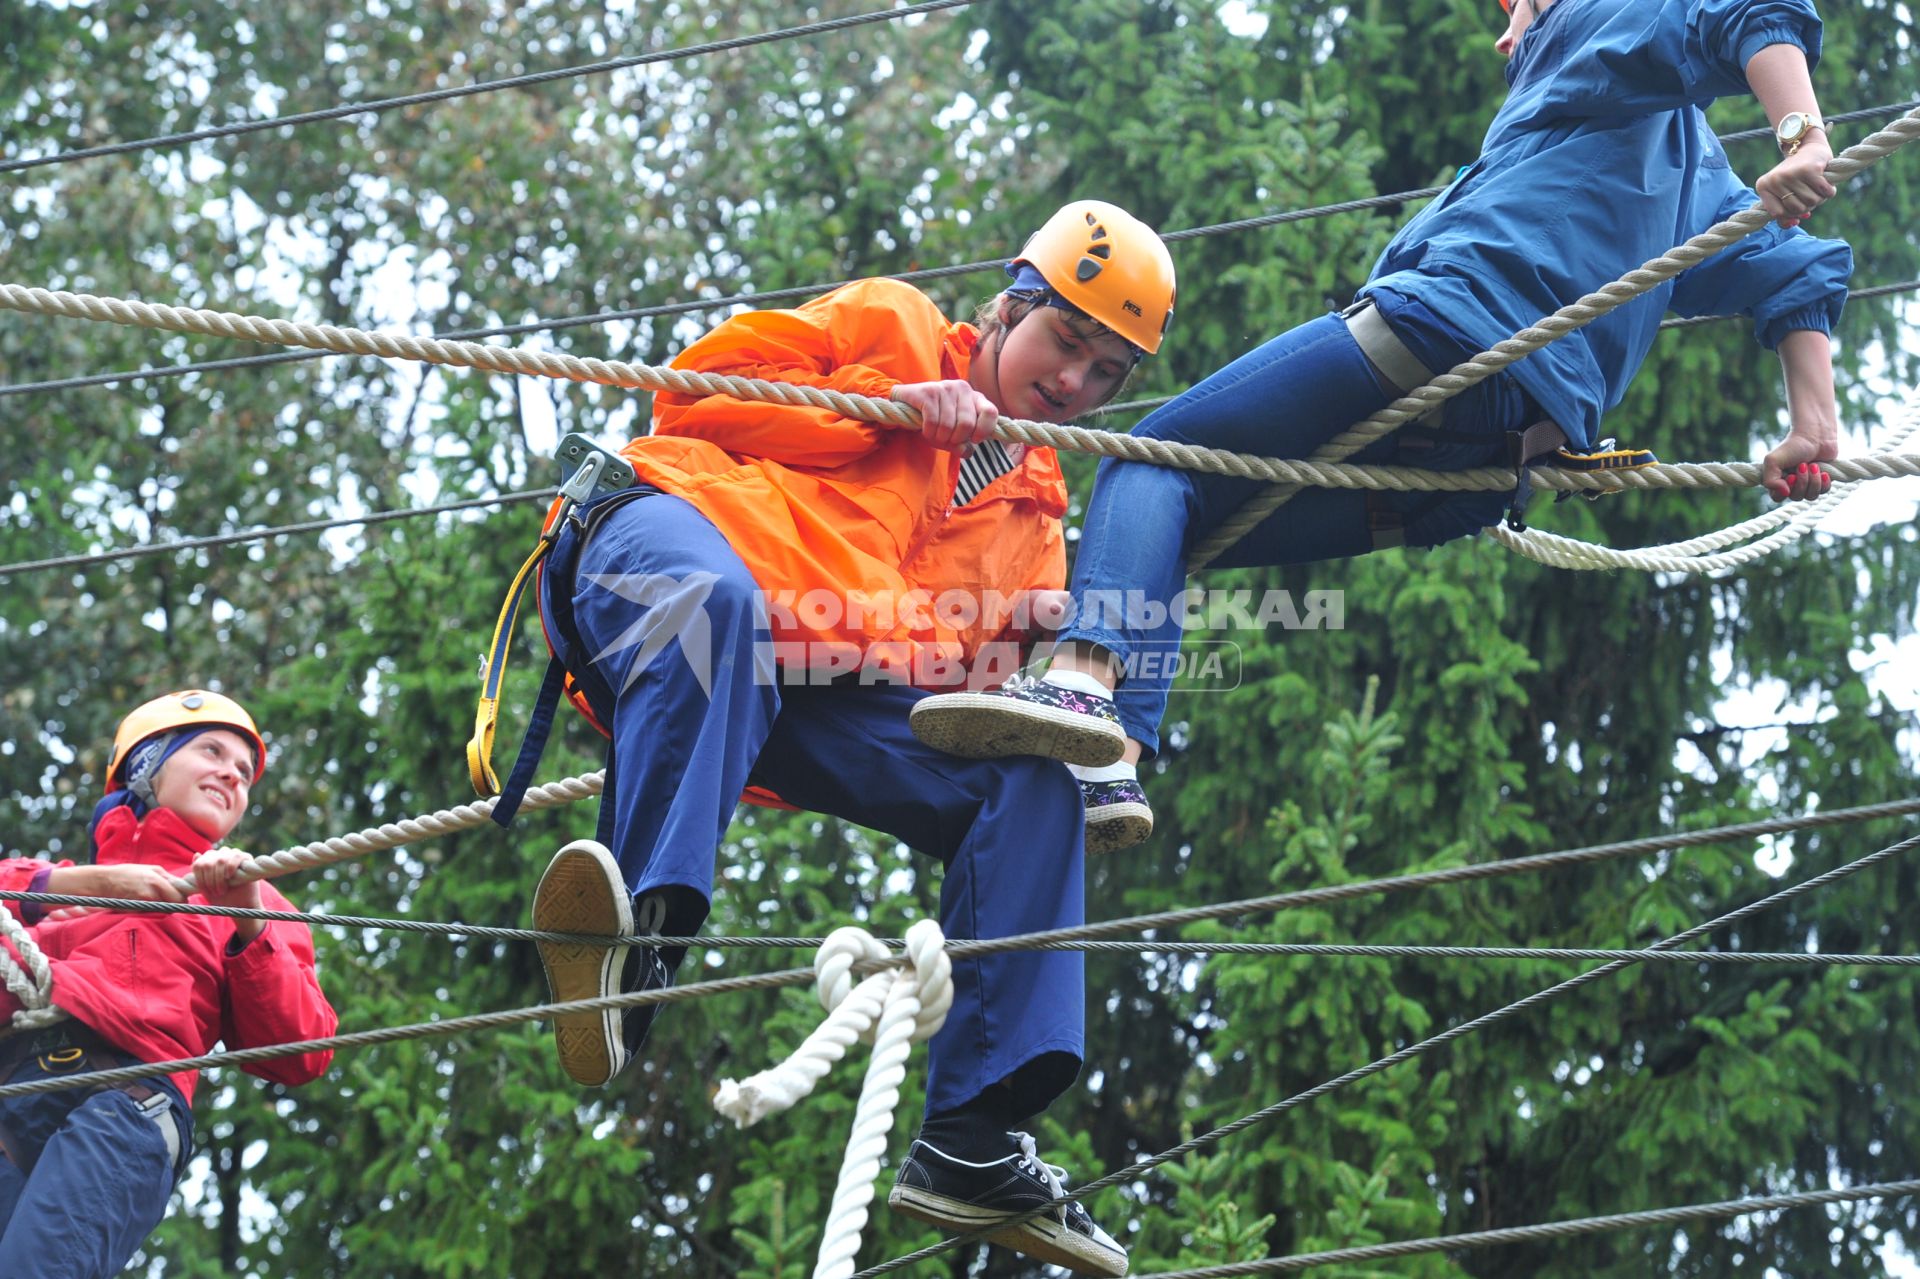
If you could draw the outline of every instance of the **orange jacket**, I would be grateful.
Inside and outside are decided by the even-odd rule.
[[[698,398],[662,394],[656,397],[655,432],[622,450],[642,480],[693,503],[729,539],[769,598],[773,638],[784,662],[816,669],[907,652],[971,665],[991,643],[1024,639],[1007,612],[1021,592],[1063,586],[1066,486],[1053,450],[1034,448],[964,508],[951,505],[961,459],[927,445],[918,433],[843,417],[830,410],[776,405],[724,396]],[[950,324],[926,296],[898,280],[858,281],[794,310],[742,313],[719,326],[676,358],[674,367],[806,384],[885,399],[897,384],[966,378],[979,333],[967,324]],[[916,684],[951,681],[930,666],[915,673]]]

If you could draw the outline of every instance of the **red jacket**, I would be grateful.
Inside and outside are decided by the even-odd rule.
[[[70,919],[46,920],[30,926],[30,934],[51,964],[53,1002],[130,1056],[150,1063],[209,1054],[218,1042],[233,1050],[331,1036],[338,1020],[317,982],[312,936],[304,925],[274,921],[235,955],[227,951],[237,926],[233,919],[202,915],[101,912]],[[124,807],[108,812],[98,827],[98,864],[147,863],[184,877],[209,843],[169,809],[156,809],[140,820]],[[275,1082],[294,1086],[324,1074],[333,1055],[328,1051],[251,1063],[242,1069]],[[0,888],[22,892],[49,863],[29,859],[0,859]],[[263,907],[277,911],[293,908],[271,885],[262,884]],[[11,993],[0,988],[0,1021],[22,1006]],[[191,1103],[197,1070],[172,1076]],[[3,903],[23,919],[22,902]],[[197,893],[188,901],[205,904]]]

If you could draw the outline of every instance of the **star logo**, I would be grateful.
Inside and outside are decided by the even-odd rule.
[[[698,571],[680,579],[658,574],[583,574],[585,580],[641,607],[646,611],[590,661],[600,665],[634,649],[623,681],[609,678],[608,683],[623,693],[675,639],[702,692],[712,697],[713,634],[711,621],[704,606],[719,575]]]

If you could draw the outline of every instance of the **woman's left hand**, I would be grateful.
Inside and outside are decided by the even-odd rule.
[[[1823,130],[1812,133],[1794,154],[1786,157],[1754,185],[1767,213],[1786,229],[1798,226],[1815,209],[1835,194],[1835,188],[1825,176],[1825,169],[1834,157]]]

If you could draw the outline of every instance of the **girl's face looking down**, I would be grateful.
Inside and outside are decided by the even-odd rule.
[[[1108,401],[1124,382],[1134,363],[1132,347],[1123,339],[1087,319],[1052,306],[1035,305],[1020,317],[1017,302],[1003,296],[1000,300],[1000,318],[1007,326],[994,337],[995,349],[975,358],[990,384],[978,387],[1006,416],[1053,422],[1066,422]]]

